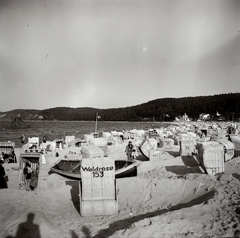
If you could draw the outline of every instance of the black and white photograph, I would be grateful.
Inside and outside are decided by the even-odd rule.
[[[173,238],[177,237],[198,238],[240,237],[240,16],[240,0],[0,0],[0,225],[0,237],[5,238]]]

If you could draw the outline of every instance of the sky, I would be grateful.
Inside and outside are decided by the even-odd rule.
[[[240,92],[240,0],[0,0],[0,112],[16,109],[46,109],[56,107],[91,107],[100,109],[125,107],[137,105],[160,98],[175,98],[211,95]]]

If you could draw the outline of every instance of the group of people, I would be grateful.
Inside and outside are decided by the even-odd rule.
[[[0,160],[1,160],[6,163],[12,162],[16,163],[17,162],[16,160],[16,156],[14,151],[13,149],[7,152],[3,152],[3,150],[0,155]]]
[[[32,169],[30,163],[26,162],[25,167],[23,170],[23,181],[22,188],[28,190],[26,191],[33,190],[37,187],[38,178],[39,168],[39,164],[37,164],[36,169]]]
[[[127,156],[127,160],[130,161],[134,161],[138,155],[137,153],[137,149],[136,145],[131,142],[133,141],[129,141],[128,145],[126,147],[125,151]]]

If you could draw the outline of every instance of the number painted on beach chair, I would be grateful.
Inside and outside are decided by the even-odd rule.
[[[104,177],[104,172],[102,171],[98,172],[94,171],[93,173],[92,171],[93,178],[102,177]]]

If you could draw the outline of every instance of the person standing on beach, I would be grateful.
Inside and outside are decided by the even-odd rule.
[[[43,139],[41,144],[40,147],[40,148],[43,152],[44,155],[46,153],[46,149],[47,145],[46,147],[47,138],[44,134],[43,136]]]
[[[1,159],[4,163],[4,152],[2,152],[0,156],[0,161]]]
[[[1,159],[0,161],[0,189],[8,188],[6,178],[7,174],[6,176],[5,170],[3,166],[4,163]]]
[[[132,152],[133,146],[131,141],[129,141],[128,145],[126,147],[125,151],[127,156],[127,160],[130,161],[132,161],[132,154],[133,150]]]
[[[22,144],[26,143],[25,142],[25,137],[22,133],[21,140]]]
[[[27,192],[30,188],[30,183],[32,175],[32,171],[31,166],[29,163],[26,163],[26,169],[25,167],[26,171],[25,169],[26,173],[26,185],[25,183],[26,187]]]
[[[46,135],[43,135],[43,139],[42,142],[45,143],[47,142],[47,138]]]
[[[132,157],[134,161],[136,159],[138,155],[137,151],[137,147],[135,143],[134,144],[132,150]]]
[[[30,183],[30,189],[33,190],[37,187],[38,180],[39,168],[39,163],[38,163],[35,170],[33,170]]]

